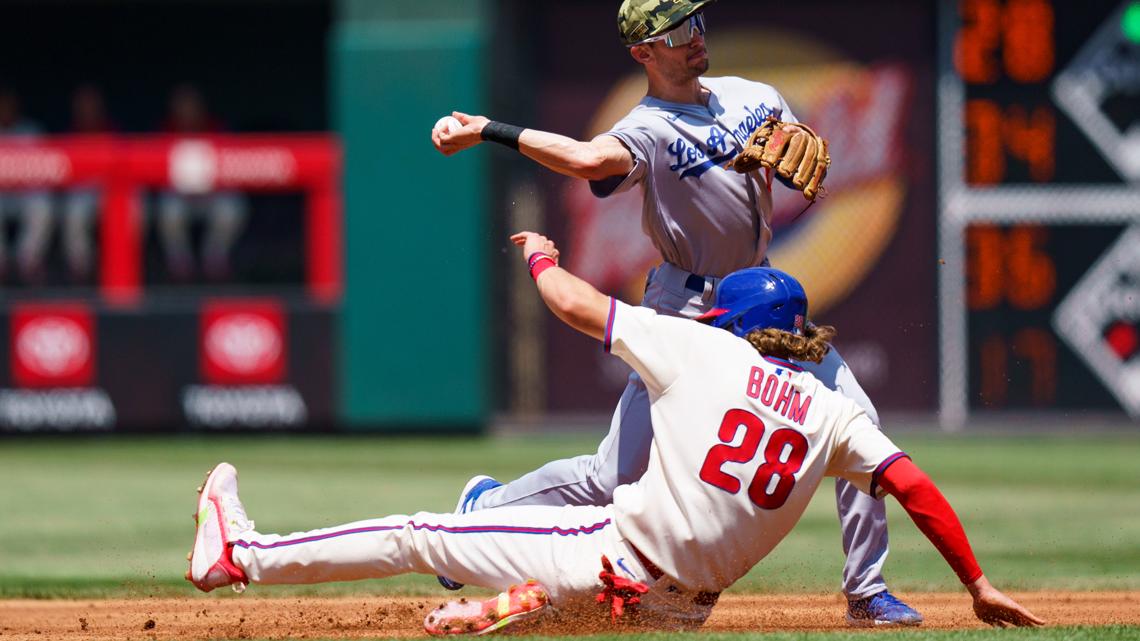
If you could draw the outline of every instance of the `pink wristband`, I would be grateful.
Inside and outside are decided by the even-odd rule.
[[[530,266],[529,270],[532,277],[536,282],[541,273],[547,269],[557,266],[556,262],[551,256],[544,254],[537,254],[532,256],[528,262]]]
[[[527,257],[528,270],[533,268],[536,263],[540,260],[545,257],[550,257],[550,255],[540,251],[536,251],[531,254]]]

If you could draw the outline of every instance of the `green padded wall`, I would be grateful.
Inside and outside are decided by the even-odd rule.
[[[487,19],[483,2],[456,0],[341,0],[331,40],[331,112],[345,148],[346,291],[341,332],[341,414],[351,429],[449,429],[482,427],[489,412],[487,294],[489,287],[486,155],[476,152],[445,158],[430,145],[430,129],[437,119],[455,109],[482,112]]]

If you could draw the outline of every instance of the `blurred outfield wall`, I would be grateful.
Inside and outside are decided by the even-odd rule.
[[[430,146],[429,133],[434,120],[460,106],[476,112],[483,108],[486,89],[486,47],[489,35],[489,2],[436,0],[393,1],[341,0],[331,42],[333,123],[345,144],[346,251],[347,283],[341,326],[341,407],[346,424],[352,428],[383,426],[479,427],[486,421],[491,405],[489,309],[488,177],[487,156],[472,153],[445,160]]]
[[[488,10],[477,2],[341,2],[310,0],[167,3],[150,0],[67,2],[6,2],[2,28],[30,36],[0,40],[0,334],[0,432],[143,430],[176,431],[251,429],[479,429],[488,421],[494,375],[489,364],[486,159],[472,154],[446,164],[431,148],[427,133],[437,117],[455,105],[478,111],[484,96]],[[91,130],[77,131],[77,97],[82,93],[103,112]],[[198,117],[192,130],[174,128],[189,94]],[[89,245],[87,270],[77,269],[74,228]],[[210,243],[228,233],[221,259],[209,254]]]

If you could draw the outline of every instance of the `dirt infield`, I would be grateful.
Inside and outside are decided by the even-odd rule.
[[[421,626],[423,617],[438,601],[412,597],[292,598],[245,598],[214,598],[50,601],[20,600],[0,601],[0,641],[41,641],[45,639],[104,639],[155,640],[268,638],[272,639],[402,637],[426,637]],[[845,629],[841,599],[836,595],[724,595],[704,629],[711,632],[820,630]],[[1034,592],[1013,595],[1053,625],[1094,625],[1125,624],[1140,625],[1140,592]],[[983,628],[970,611],[968,595],[962,594],[906,594],[905,599],[923,611],[928,629]],[[610,631],[608,619],[597,617],[602,626],[574,624],[576,633]],[[558,634],[568,632],[556,628],[536,631]]]

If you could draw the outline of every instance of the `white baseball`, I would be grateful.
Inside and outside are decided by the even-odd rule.
[[[433,127],[433,130],[436,130],[450,134],[454,133],[463,127],[459,120],[451,116],[444,116],[437,121]]]

